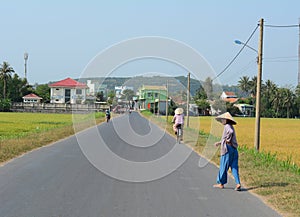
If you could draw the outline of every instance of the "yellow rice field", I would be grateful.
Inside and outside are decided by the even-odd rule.
[[[261,127],[260,146],[260,150],[267,152],[276,153],[278,159],[285,160],[289,159],[298,165],[300,165],[300,119],[281,119],[261,118]],[[235,128],[239,145],[244,145],[251,148],[254,147],[254,140],[255,118],[248,118],[237,117],[233,118],[237,121],[237,125],[235,125]],[[198,129],[203,131],[206,133],[211,133],[216,136],[221,136],[221,132],[223,127],[220,123],[216,123],[213,117],[190,117],[190,127]]]

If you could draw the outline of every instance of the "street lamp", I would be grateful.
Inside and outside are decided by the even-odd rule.
[[[238,40],[235,40],[234,42],[239,45],[243,45],[254,51],[258,54],[258,51],[252,47]]]
[[[24,62],[25,70],[25,79],[27,79],[27,66],[28,54],[26,51],[24,54],[24,58],[25,64]]]
[[[235,40],[236,45],[237,44],[241,44],[247,47],[256,52],[258,56],[257,59],[258,68],[257,81],[256,101],[256,109],[255,128],[255,138],[254,145],[256,150],[259,151],[260,143],[260,115],[261,91],[261,87],[262,67],[262,63],[263,43],[263,24],[264,20],[262,18],[260,21],[260,30],[259,43],[258,52],[257,50],[238,40]]]

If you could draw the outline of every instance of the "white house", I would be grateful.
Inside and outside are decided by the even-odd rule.
[[[95,86],[94,82],[93,84],[91,80],[87,80],[87,87],[88,85],[87,95],[91,96],[95,96]]]
[[[40,103],[42,99],[42,98],[36,95],[36,94],[31,93],[29,94],[28,94],[22,97],[23,98],[23,102],[26,103]]]
[[[251,117],[255,116],[254,113],[255,107],[253,105],[245,104],[235,104],[234,106],[238,108],[242,114],[243,116],[248,117],[248,116]]]
[[[227,102],[234,103],[238,101],[238,97],[236,96],[234,92],[231,92],[223,91],[220,97],[222,100]]]
[[[77,104],[84,103],[86,99],[86,96],[88,87],[85,83],[81,83],[70,78],[65,79],[48,85],[51,89],[50,95],[51,99],[50,103],[64,103]]]

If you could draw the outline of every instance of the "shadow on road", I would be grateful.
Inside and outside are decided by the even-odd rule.
[[[248,191],[257,189],[261,188],[276,187],[285,187],[289,185],[289,183],[283,182],[268,182],[264,183],[260,185],[247,188],[242,188],[242,191]]]

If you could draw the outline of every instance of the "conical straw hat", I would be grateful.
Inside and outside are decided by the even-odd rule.
[[[178,108],[175,110],[175,114],[182,114],[183,113],[183,109],[182,108]]]
[[[225,112],[227,113],[224,113],[220,115],[215,118],[217,121],[221,122],[222,119],[226,119],[232,121],[232,124],[237,124],[237,123],[233,118],[229,112]]]

